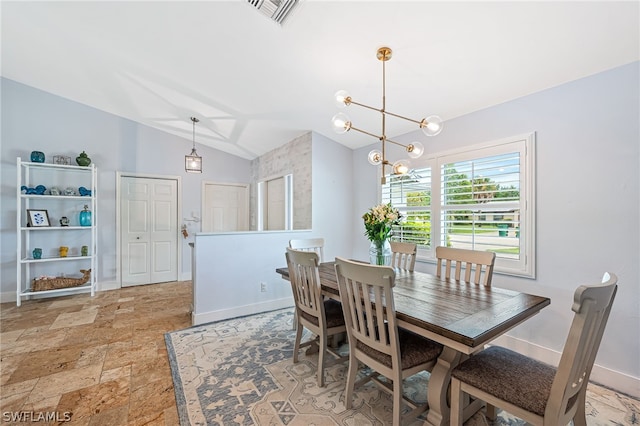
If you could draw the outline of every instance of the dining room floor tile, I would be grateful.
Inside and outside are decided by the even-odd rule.
[[[73,425],[134,425],[155,424],[175,426],[178,422],[173,386],[164,339],[164,333],[189,327],[191,323],[192,285],[190,280],[132,287],[97,293],[94,297],[84,294],[44,299],[25,300],[19,308],[13,303],[0,304],[0,412],[56,412],[59,419],[64,419],[65,413],[71,416],[70,421],[61,423]],[[2,424],[26,424],[6,422]]]

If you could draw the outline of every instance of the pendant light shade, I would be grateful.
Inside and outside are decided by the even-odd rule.
[[[191,153],[185,156],[185,171],[191,173],[202,173],[202,157],[197,154],[195,146],[195,124],[200,121],[196,117],[191,117],[191,121],[193,122],[193,145]]]

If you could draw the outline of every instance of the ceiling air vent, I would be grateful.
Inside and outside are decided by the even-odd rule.
[[[247,0],[249,4],[254,7],[265,15],[281,25],[289,15],[299,0]]]

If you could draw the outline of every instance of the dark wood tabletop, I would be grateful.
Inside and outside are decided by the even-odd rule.
[[[427,330],[426,335],[446,345],[455,347],[466,346],[461,352],[471,353],[477,348],[489,342],[538,312],[551,303],[549,298],[498,288],[441,278],[425,273],[408,271],[397,269],[394,291],[394,301],[398,320],[402,326],[412,325],[411,329]],[[340,299],[333,261],[320,264],[319,270],[323,292],[333,298]],[[288,268],[279,268],[275,271],[288,280]]]

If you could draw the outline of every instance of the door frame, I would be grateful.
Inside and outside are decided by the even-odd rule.
[[[293,189],[293,172],[280,175],[275,175],[264,178],[257,182],[256,199],[256,215],[257,231],[265,231],[264,217],[266,210],[266,200],[265,196],[266,190],[266,186],[269,181],[281,178],[284,179],[285,213],[285,220],[284,230],[293,230],[293,217],[294,213],[293,208],[293,200],[294,196]]]
[[[245,218],[247,227],[247,231],[251,229],[250,216],[250,184],[246,183],[221,182],[215,181],[202,181],[201,186],[201,197],[200,232],[206,232],[203,230],[204,220],[204,214],[206,206],[206,202],[205,195],[207,185],[211,185],[230,186],[245,188],[246,216]]]
[[[180,226],[182,214],[182,195],[181,176],[148,174],[142,173],[134,173],[117,171],[116,174],[116,260],[116,280],[119,286],[118,288],[122,288],[122,259],[121,238],[120,234],[121,228],[121,221],[120,217],[121,211],[121,206],[120,199],[122,190],[121,186],[123,178],[139,178],[154,179],[175,180],[177,185],[176,195],[177,199],[176,230],[181,230]],[[177,279],[182,281],[182,246],[181,241],[178,237],[176,250],[177,260]]]

